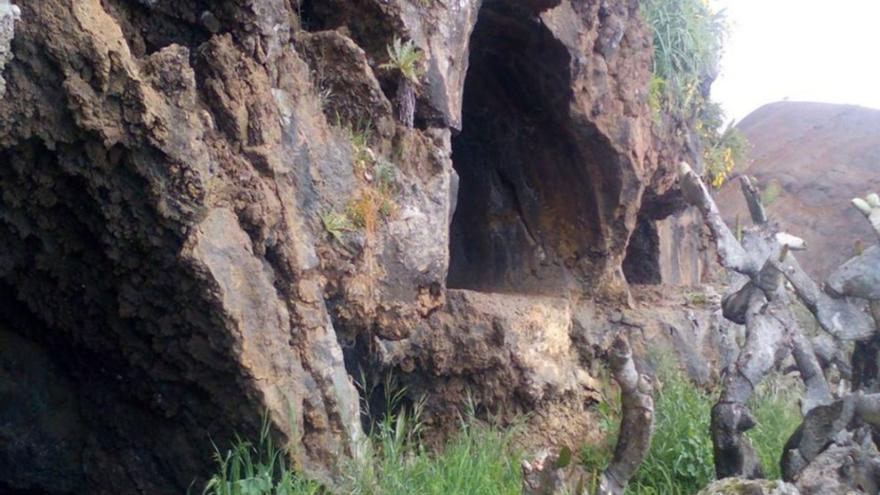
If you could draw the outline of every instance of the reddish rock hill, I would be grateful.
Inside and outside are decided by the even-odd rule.
[[[786,230],[807,240],[809,249],[799,256],[813,276],[824,278],[837,266],[851,256],[858,241],[873,242],[873,234],[865,221],[850,204],[850,199],[874,191],[880,191],[880,111],[856,106],[794,102],[781,102],[760,107],[738,125],[751,144],[749,174],[756,177],[762,187],[779,190],[778,197],[770,202],[768,209],[772,217],[778,219]],[[730,181],[719,194],[718,203],[732,226],[738,216],[747,223],[748,213],[740,192],[738,181]]]

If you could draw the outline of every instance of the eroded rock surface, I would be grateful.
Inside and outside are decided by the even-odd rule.
[[[5,346],[0,355],[0,419],[33,428],[13,442],[0,442],[0,458],[15,469],[0,488],[93,493],[178,493],[208,469],[212,440],[222,446],[233,432],[250,437],[266,411],[276,434],[300,445],[298,463],[312,476],[332,483],[340,456],[351,455],[362,432],[353,373],[395,371],[428,399],[428,417],[439,422],[464,406],[470,392],[478,411],[534,412],[536,438],[582,434],[591,427],[584,411],[591,401],[590,353],[578,347],[573,313],[582,300],[622,301],[628,293],[621,266],[638,217],[660,219],[642,196],[662,197],[672,185],[672,175],[659,161],[674,163],[679,147],[652,128],[647,92],[651,46],[635,0],[409,2],[400,0],[347,2],[112,0],[47,0],[23,3],[13,36],[7,36],[11,7],[0,1],[0,64],[7,91],[0,104],[0,330]],[[409,131],[394,120],[395,76],[380,68],[394,36],[413,40],[425,55],[425,70],[417,90],[416,129]],[[505,294],[447,291],[447,274],[453,286]],[[369,121],[365,140],[355,139]]]

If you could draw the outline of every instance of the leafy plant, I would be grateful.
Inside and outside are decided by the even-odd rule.
[[[652,71],[655,77],[663,81],[664,96],[667,111],[684,118],[695,116],[703,104],[702,89],[705,81],[714,79],[717,73],[721,50],[727,29],[723,12],[713,12],[706,1],[700,0],[642,0],[642,15],[653,30],[654,53]],[[652,86],[656,86],[658,81],[652,81]]]
[[[415,103],[415,88],[418,84],[422,69],[421,63],[422,54],[411,40],[406,42],[395,36],[391,44],[386,49],[390,60],[379,67],[395,71],[400,75],[396,98],[399,118],[406,128],[411,129],[414,125]]]
[[[343,243],[342,236],[343,232],[351,230],[349,219],[345,215],[331,211],[321,214],[321,220],[324,228],[332,238],[341,244]]]
[[[720,188],[738,164],[744,163],[748,144],[746,139],[734,126],[733,121],[722,128],[723,113],[718,105],[714,103],[708,103],[696,125],[703,149],[703,157],[708,181],[715,189]]]
[[[389,57],[389,61],[379,66],[383,69],[397,71],[405,80],[417,86],[421,72],[421,67],[422,53],[411,40],[403,42],[399,37],[395,36],[391,44],[386,47],[386,51]]]

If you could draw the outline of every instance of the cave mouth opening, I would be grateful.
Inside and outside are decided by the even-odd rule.
[[[568,49],[550,32],[537,15],[511,0],[485,1],[471,37],[469,66],[464,89],[461,132],[453,138],[453,163],[460,180],[457,205],[450,229],[450,262],[447,287],[490,292],[557,294],[579,285],[588,285],[607,253],[602,226],[606,213],[602,207],[619,189],[615,165],[616,154],[589,120],[572,116],[572,63]]]
[[[652,219],[639,215],[635,229],[630,237],[622,267],[627,282],[631,284],[656,285],[662,283],[662,279],[659,256],[660,248],[660,241],[657,227]]]

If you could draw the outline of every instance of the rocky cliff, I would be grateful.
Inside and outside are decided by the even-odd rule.
[[[667,214],[672,162],[677,163],[681,139],[654,129],[646,98],[652,45],[635,0],[393,0],[321,1],[301,0],[24,0],[16,7],[0,0],[0,62],[6,94],[0,100],[0,459],[6,467],[0,490],[36,489],[50,493],[171,493],[185,489],[209,462],[210,441],[225,442],[233,432],[252,435],[265,411],[276,434],[298,445],[296,462],[311,475],[331,482],[340,456],[353,455],[362,430],[355,376],[394,372],[414,395],[427,394],[427,423],[440,429],[470,394],[480,411],[537,412],[529,424],[536,436],[579,435],[591,427],[586,410],[591,398],[589,327],[629,294],[626,279],[655,280],[656,220]],[[394,38],[414,41],[422,60],[413,130],[396,120],[398,75],[382,67]]]
[[[745,172],[756,177],[765,195],[771,217],[779,221],[783,229],[805,239],[809,249],[799,256],[805,269],[816,278],[822,280],[841,264],[857,253],[860,243],[866,248],[874,238],[874,234],[859,213],[847,203],[848,199],[862,196],[880,187],[880,111],[853,106],[795,102],[781,102],[761,107],[737,125],[750,142],[750,165]],[[731,226],[738,216],[744,224],[748,218],[748,211],[739,191],[738,181],[731,181],[719,192],[718,201]]]

